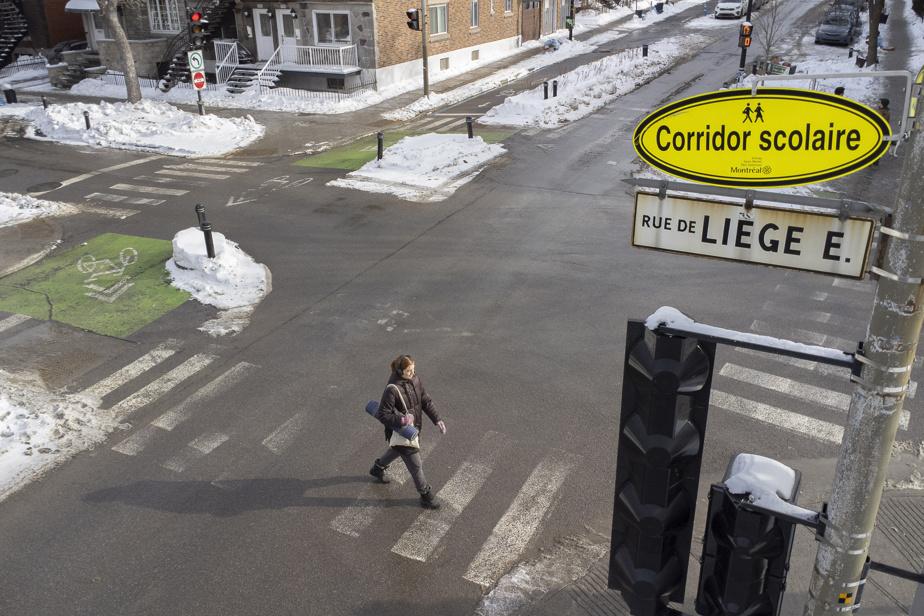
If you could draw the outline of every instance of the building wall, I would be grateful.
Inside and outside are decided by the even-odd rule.
[[[48,29],[48,41],[36,45],[43,47],[52,47],[61,42],[71,40],[81,40],[85,38],[85,30],[81,15],[74,13],[66,13],[64,8],[68,0],[44,0],[45,13]]]
[[[428,6],[448,4],[448,34],[429,35],[428,48],[431,70],[433,72],[433,56],[446,56],[456,51],[473,49],[499,41],[510,40],[518,36],[518,17],[520,9],[520,0],[513,0],[512,11],[508,13],[504,12],[505,0],[493,0],[494,10],[492,15],[491,8],[492,0],[479,0],[479,28],[470,28],[470,0],[428,0]],[[419,4],[415,1],[403,4],[390,0],[374,0],[376,8],[376,26],[378,34],[378,67],[382,68],[406,63],[422,57],[422,37],[420,32],[410,30],[407,26],[406,9]]]
[[[140,76],[157,77],[157,63],[160,62],[166,50],[167,44],[166,39],[150,39],[146,40],[129,40],[137,73]],[[121,56],[118,52],[115,42],[111,39],[99,39],[97,43],[101,64],[114,71],[124,72]]]

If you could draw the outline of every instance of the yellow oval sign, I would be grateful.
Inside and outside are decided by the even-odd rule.
[[[886,151],[889,144],[882,139],[890,134],[889,126],[876,111],[849,99],[821,92],[779,88],[762,88],[753,96],[750,89],[718,91],[680,100],[651,113],[636,127],[633,143],[638,154],[651,165],[671,175],[710,185],[740,187],[784,187],[820,182],[849,174],[874,162]]]

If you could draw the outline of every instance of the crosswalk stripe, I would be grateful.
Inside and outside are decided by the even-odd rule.
[[[111,194],[95,192],[85,196],[84,199],[90,200],[95,199],[113,202],[119,202],[123,201],[129,197],[122,195],[115,195]]]
[[[0,331],[4,331],[12,328],[30,319],[31,317],[25,315],[17,314],[13,314],[13,315],[2,320],[0,320]]]
[[[134,456],[138,454],[153,440],[157,433],[157,429],[154,426],[148,425],[124,440],[117,445],[112,449],[122,454]]]
[[[117,218],[122,219],[139,213],[139,210],[112,208],[95,206],[90,204],[82,203],[77,203],[73,205],[82,212],[101,215],[112,218]]]
[[[179,196],[186,194],[189,192],[188,190],[164,188],[160,187],[145,186],[120,183],[110,186],[111,189],[147,193],[151,193],[160,195]]]
[[[275,454],[282,454],[296,438],[299,432],[307,422],[307,412],[300,412],[288,420],[280,426],[261,443]]]
[[[393,552],[411,559],[425,562],[451,527],[454,522],[478,492],[493,470],[499,452],[506,450],[508,439],[500,433],[489,431],[484,436],[471,455],[451,477],[436,496],[443,503],[440,509],[422,513],[392,548]]]
[[[148,353],[92,386],[84,390],[83,393],[101,398],[174,354],[180,346],[180,342],[175,339],[169,339]]]
[[[200,436],[188,444],[186,448],[162,464],[163,467],[178,473],[183,472],[193,462],[205,456],[227,440],[229,436],[219,432],[212,432]]]
[[[797,289],[788,285],[778,284],[773,291],[778,292],[788,292],[818,301],[823,301],[827,300],[829,294],[824,292],[814,291],[810,291],[806,292],[801,289]]]
[[[161,204],[165,202],[165,200],[152,199],[146,198],[131,198],[124,201],[128,204],[149,205],[157,205]]]
[[[851,395],[832,391],[818,387],[733,364],[726,363],[720,371],[721,375],[740,381],[793,396],[814,403],[829,407],[846,413],[849,409],[851,399]],[[910,419],[910,412],[905,410],[901,414],[899,424],[900,429],[907,430]]]
[[[264,164],[260,162],[228,160],[226,159],[211,159],[203,158],[201,159],[197,159],[197,162],[211,164],[217,164],[235,166],[251,167],[260,166]]]
[[[788,327],[784,328],[775,328],[763,321],[755,320],[750,327],[751,331],[765,335],[778,336],[780,331],[783,330],[785,334],[797,339],[797,341],[812,345],[825,346],[848,352],[855,350],[857,346],[857,342],[844,339],[811,331]]]
[[[174,165],[165,165],[163,169],[184,170],[210,172],[235,173],[241,173],[249,171],[251,169],[217,166],[210,165],[192,164],[186,163],[188,164]]]
[[[244,362],[240,362],[201,388],[173,409],[165,413],[153,421],[152,425],[162,429],[170,431],[188,418],[207,401],[217,395],[228,390],[258,366]]]
[[[815,439],[836,444],[841,442],[844,429],[840,426],[806,416],[728,394],[714,389],[710,395],[710,406],[714,406],[749,417],[782,429]]]
[[[369,483],[362,491],[360,496],[348,507],[335,517],[330,525],[331,529],[349,536],[358,537],[372,522],[376,514],[383,509],[385,502],[376,490],[379,486]],[[410,476],[403,462],[399,459],[390,466],[390,476],[393,484],[402,485],[409,480]],[[421,445],[420,457],[424,461],[434,449],[436,444],[436,440],[424,440]]]
[[[866,292],[873,292],[876,286],[874,282],[853,280],[841,278],[835,278],[832,283],[832,286],[852,290]]]
[[[851,319],[827,312],[810,310],[808,311],[799,311],[798,316],[812,321],[834,325],[843,326],[859,326],[863,324],[858,320]],[[791,315],[792,311],[790,306],[771,301],[766,301],[762,307],[762,311]]]
[[[133,178],[134,181],[150,182],[165,184],[181,182],[184,184],[192,186],[201,187],[208,186],[209,182],[198,181],[180,177],[163,177],[143,175]]]
[[[536,467],[468,568],[463,578],[488,587],[515,562],[534,534],[566,477],[580,458],[576,455],[564,452],[555,452]]]
[[[204,354],[199,354],[194,356],[142,389],[113,406],[111,410],[115,417],[120,421],[139,408],[158,399],[180,383],[208,365],[218,357],[216,355]]]
[[[156,170],[154,173],[166,175],[188,177],[194,177],[212,179],[226,179],[230,177],[229,175],[215,174],[211,174],[188,171],[176,171],[168,169]]]

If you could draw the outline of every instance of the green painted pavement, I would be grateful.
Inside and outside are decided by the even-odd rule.
[[[113,234],[105,234],[95,238],[83,246],[75,247],[0,280],[0,310],[29,316],[41,320],[52,320],[109,336],[124,337],[159,318],[187,300],[191,295],[170,285],[165,263],[172,255],[172,241]]]
[[[373,134],[350,144],[307,157],[291,164],[298,166],[352,170],[356,170],[377,157],[377,136]],[[431,133],[419,131],[393,131],[384,133],[384,148],[390,147],[405,137],[422,135]],[[507,132],[478,132],[477,136],[482,138],[486,143],[493,144],[501,142],[513,133]]]

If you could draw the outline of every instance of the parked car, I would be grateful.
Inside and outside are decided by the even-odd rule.
[[[854,37],[856,26],[856,22],[847,15],[835,13],[828,15],[818,28],[816,32],[815,39],[815,44],[828,44],[849,45]]]
[[[859,21],[857,14],[848,6],[837,6],[829,12],[828,16],[838,15],[847,17],[852,20],[855,26],[858,25]]]
[[[857,21],[859,21],[859,17],[863,10],[865,4],[863,0],[835,0],[832,6],[832,10],[842,10],[849,9],[853,11],[856,17]]]

